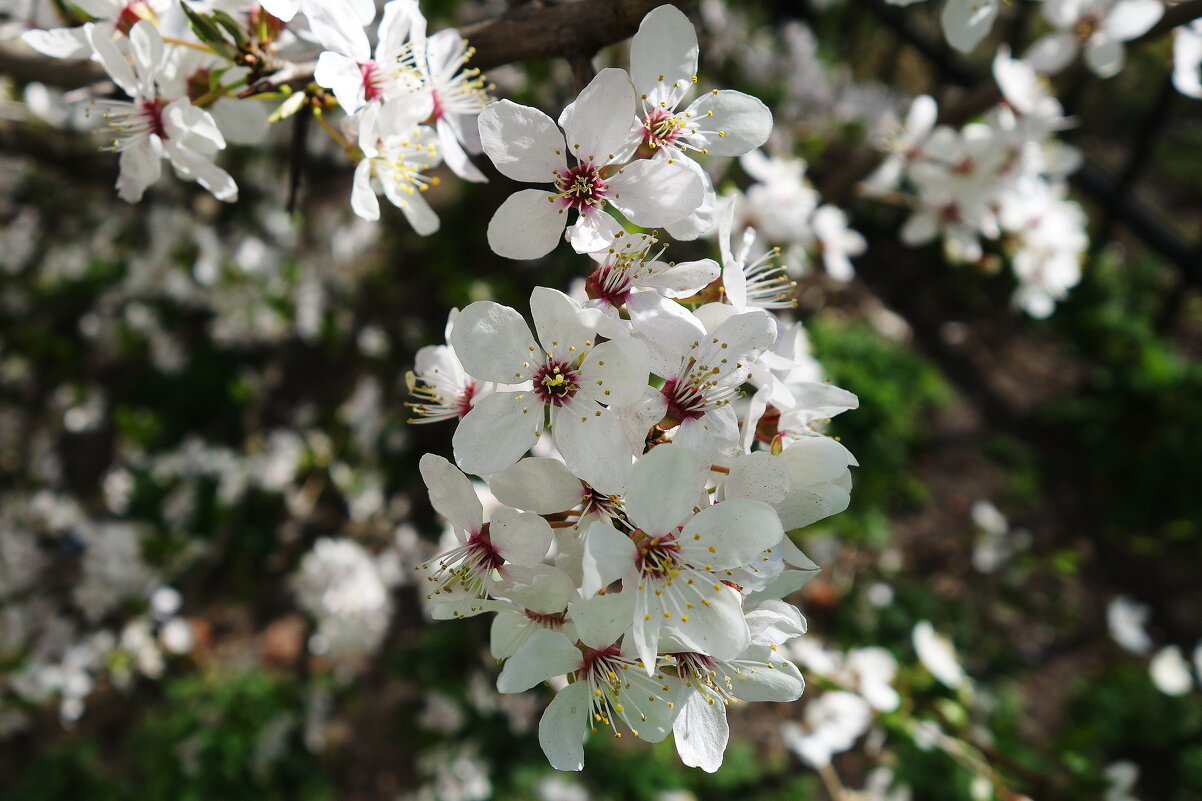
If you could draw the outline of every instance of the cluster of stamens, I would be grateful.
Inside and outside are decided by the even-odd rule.
[[[164,140],[168,138],[163,115],[165,101],[156,98],[137,101],[132,103],[120,101],[111,101],[104,105],[102,116],[114,137],[110,145],[104,149],[112,151],[122,151],[154,134]]]
[[[550,613],[538,613],[527,609],[524,613],[526,617],[537,625],[543,628],[556,631],[561,631],[566,621],[566,611]]]
[[[667,412],[661,426],[670,428],[686,420],[701,419],[707,412],[729,403],[737,394],[737,388],[720,384],[714,377],[722,373],[718,366],[712,367],[698,363],[694,358],[687,358],[679,375],[666,381],[660,390],[667,400]]]
[[[644,143],[652,149],[667,146],[674,145],[685,131],[685,122],[678,116],[665,108],[655,107],[643,118],[642,123],[644,130]]]
[[[673,579],[679,572],[677,568],[680,548],[673,533],[657,537],[646,536],[640,529],[631,534],[637,539],[640,534],[645,537],[640,541],[636,542],[637,548],[636,564],[642,576],[654,579]]]
[[[570,401],[579,389],[579,374],[568,362],[550,358],[536,370],[533,379],[533,392],[545,404],[559,407]]]
[[[434,369],[435,376],[415,376],[411,372],[406,378],[410,395],[418,400],[404,404],[412,409],[416,417],[410,418],[409,423],[426,423],[454,419],[461,419],[471,411],[473,400],[479,390],[478,385],[470,380],[461,389],[445,379],[440,383],[439,371]]]
[[[427,176],[421,173],[437,160],[438,156],[437,144],[424,144],[405,140],[395,145],[391,144],[373,160],[375,173],[383,181],[387,181],[406,195],[427,191],[430,187],[439,185],[440,179],[436,176]],[[402,208],[405,204],[404,198],[391,198]]]
[[[648,261],[658,260],[666,248],[661,249],[660,253],[653,257],[648,254],[656,240],[652,237],[644,235],[645,243],[639,250],[618,250],[612,247],[606,259],[585,281],[585,290],[590,298],[602,300],[614,308],[619,308],[625,304],[639,279],[646,276],[651,271],[639,269]]]
[[[624,523],[623,502],[623,495],[606,495],[585,484],[581,506],[580,517],[583,518],[591,514],[596,515],[603,519],[618,520]]]
[[[708,704],[712,705],[718,702],[725,704],[737,701],[733,694],[730,679],[726,676],[722,682],[715,682],[718,671],[714,670],[715,661],[712,657],[696,652],[674,653],[677,674],[684,683],[697,689],[706,699]]]
[[[599,168],[590,161],[584,161],[574,167],[555,171],[555,181],[556,193],[548,199],[552,202],[558,202],[561,206],[561,211],[571,208],[582,214],[604,207],[607,190],[605,181],[601,177]]]
[[[630,730],[632,735],[638,736],[638,728],[622,702],[622,692],[667,692],[670,686],[662,683],[666,677],[658,672],[651,678],[640,670],[633,671],[634,680],[640,684],[637,688],[633,686],[630,669],[632,665],[640,669],[644,666],[641,660],[634,662],[622,656],[618,645],[599,650],[583,646],[582,665],[577,674],[577,678],[586,682],[591,691],[590,698],[591,732],[597,734],[598,725],[608,727],[613,731],[615,739],[623,736],[617,729],[617,722],[622,721]],[[647,722],[647,716],[640,714],[637,722]],[[654,701],[656,696],[649,693],[647,701]],[[666,702],[670,709],[672,702]]]
[[[428,561],[414,569],[430,572],[426,579],[437,586],[425,597],[430,601],[437,595],[450,593],[457,589],[481,599],[487,596],[489,575],[504,564],[504,559],[492,544],[489,532],[489,526],[486,522],[479,530],[470,534],[466,543],[447,552],[439,557],[435,569],[431,570],[431,565]]]
[[[472,68],[461,71],[434,92],[434,120],[440,119],[447,114],[477,115],[493,98],[490,93],[493,86],[486,81],[479,69]],[[466,64],[475,52],[475,48],[470,48],[465,52],[461,63]]]
[[[780,247],[775,247],[743,267],[747,305],[767,309],[797,308],[797,300],[792,295],[797,283],[790,279],[784,266],[776,263],[775,259],[779,257]]]

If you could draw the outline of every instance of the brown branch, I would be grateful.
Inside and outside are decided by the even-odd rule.
[[[108,76],[98,63],[81,59],[56,59],[38,53],[20,41],[0,41],[0,74],[19,83],[39,82],[48,86],[63,89],[73,89],[106,80]]]

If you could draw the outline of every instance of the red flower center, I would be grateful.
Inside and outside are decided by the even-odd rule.
[[[555,359],[548,359],[535,373],[533,381],[534,392],[543,403],[558,407],[570,401],[579,389],[579,373],[566,362]]]
[[[557,197],[564,208],[572,208],[582,214],[603,206],[607,190],[606,185],[600,174],[600,170],[590,162],[584,162],[574,167],[559,171],[556,181]]]

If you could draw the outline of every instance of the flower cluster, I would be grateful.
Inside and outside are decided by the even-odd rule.
[[[1045,74],[1059,72],[1082,55],[1087,67],[1100,77],[1109,78],[1121,71],[1125,60],[1124,44],[1144,34],[1162,18],[1166,6],[1159,0],[1043,0],[1041,8],[1043,17],[1053,30],[1035,41],[1024,58]],[[947,41],[960,51],[971,51],[990,33],[1001,5],[997,0],[946,0],[941,19]],[[895,5],[909,5],[916,0],[888,0]]]
[[[448,29],[429,36],[416,0],[392,0],[384,5],[372,53],[366,29],[377,16],[374,0],[236,2],[202,13],[182,3],[94,1],[80,4],[90,21],[75,27],[43,28],[35,18],[21,38],[40,53],[57,58],[96,58],[130,100],[94,101],[108,149],[120,152],[119,196],[134,203],[159,179],[165,158],[181,178],[198,182],[220,200],[235,201],[239,192],[233,177],[214,162],[227,143],[254,144],[266,138],[269,125],[307,108],[356,166],[351,201],[354,212],[368,221],[379,219],[378,194],[397,206],[418,233],[431,234],[439,228],[438,218],[421,194],[438,180],[426,173],[441,162],[467,181],[486,181],[468,156],[480,151],[475,118],[490,98],[480,71],[463,68],[472,53],[456,31]],[[298,92],[290,87],[301,78],[297,67],[317,55],[312,84]],[[339,130],[324,120],[325,112],[339,105],[347,113]],[[264,101],[284,101],[270,116]],[[321,46],[316,55],[309,41]]]
[[[420,464],[433,506],[454,528],[454,546],[420,566],[428,609],[437,620],[492,613],[492,655],[505,663],[496,684],[502,693],[521,692],[549,679],[562,688],[541,718],[538,737],[552,766],[566,771],[582,768],[584,736],[604,730],[657,742],[671,733],[683,762],[712,772],[720,766],[728,737],[725,707],[739,700],[795,700],[804,688],[799,671],[777,648],[806,630],[799,611],[782,600],[818,571],[786,534],[847,508],[853,456],[821,431],[822,420],[858,405],[855,396],[817,379],[802,329],[769,310],[790,308],[788,283],[775,266],[730,243],[734,204],[717,207],[712,186],[684,152],[743,154],[765,141],[770,118],[760,102],[735,92],[713,92],[678,111],[695,79],[696,37],[684,14],[667,5],[648,14],[632,44],[632,72],[604,69],[556,123],[541,112],[501,100],[480,115],[484,150],[503,173],[517,180],[553,182],[557,191],[523,190],[506,201],[489,225],[490,241],[500,255],[535,258],[552,249],[566,226],[562,214],[576,212],[566,239],[593,261],[581,298],[538,286],[529,297],[533,331],[517,309],[479,300],[450,317],[447,344],[424,348],[409,379],[418,420],[458,420],[453,439],[456,464],[431,453]],[[718,213],[722,261],[665,262],[658,234],[628,233],[610,209],[641,225],[664,225],[686,237],[706,232]],[[465,472],[483,476],[496,502],[487,513]]]
[[[578,254],[607,250],[623,228],[607,209],[614,208],[637,226],[664,227],[677,239],[693,239],[711,228],[715,199],[712,183],[692,155],[738,156],[766,142],[771,129],[771,114],[761,101],[738,91],[713,89],[682,108],[697,81],[698,46],[695,31],[683,13],[662,8],[647,14],[631,44],[631,72],[613,68],[602,70],[555,122],[539,110],[505,101],[488,106],[479,118],[483,149],[501,173],[519,182],[551,184],[554,191],[527,189],[514,194],[498,209],[488,227],[489,244],[497,254],[516,259],[536,258],[552,251],[572,211],[576,219],[565,234]]]
[[[886,144],[888,157],[866,184],[867,192],[889,198],[901,187],[915,208],[901,230],[902,241],[914,247],[941,238],[946,256],[954,262],[983,264],[988,260],[981,239],[1002,241],[1019,284],[1014,301],[1034,317],[1046,317],[1080,279],[1082,258],[1088,246],[1084,212],[1076,202],[1067,199],[1066,177],[1080,164],[1079,152],[1055,139],[1055,133],[1072,124],[1028,63],[1013,59],[1003,47],[994,62],[994,75],[1005,99],[981,119],[958,128],[938,124],[935,100],[923,95],[913,101],[903,127]]]

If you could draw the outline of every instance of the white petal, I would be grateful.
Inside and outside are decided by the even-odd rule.
[[[643,159],[624,167],[607,182],[613,193],[609,199],[624,215],[637,225],[649,227],[666,226],[682,219],[700,206],[704,198],[705,187],[694,171],[682,163],[663,159]]]
[[[438,135],[440,151],[448,167],[459,177],[471,182],[482,183],[488,183],[487,179],[481,171],[473,164],[457,138],[453,127],[444,119],[440,119],[436,124],[436,130]]]
[[[429,453],[424,455],[419,462],[419,468],[428,491],[431,504],[438,513],[448,520],[460,531],[475,532],[480,530],[483,520],[483,508],[470,480],[444,457]]]
[[[161,158],[148,141],[127,148],[121,152],[119,160],[120,170],[116,187],[121,198],[131,203],[139,201],[147,188],[158,180],[161,174]]]
[[[558,770],[577,771],[582,770],[584,759],[583,740],[589,721],[591,698],[587,682],[576,682],[558,693],[544,713],[539,724],[539,742],[551,766]]]
[[[558,243],[567,218],[565,210],[552,200],[552,193],[528,188],[511,195],[498,209],[490,221],[487,231],[489,245],[496,254],[512,259],[535,259],[550,253]]]
[[[624,406],[635,403],[640,397],[648,382],[649,362],[646,346],[641,342],[632,338],[610,340],[595,347],[589,352],[588,359],[582,366],[583,384],[579,394],[611,406]]]
[[[793,489],[776,507],[785,530],[790,531],[807,526],[820,520],[843,511],[850,505],[850,495],[847,490],[834,484],[827,483],[811,487]]]
[[[506,505],[540,514],[552,514],[565,511],[579,504],[583,496],[583,488],[579,479],[557,460],[540,457],[532,457],[521,460],[514,465],[490,477],[489,486],[495,497]]]
[[[610,647],[630,628],[633,617],[633,606],[634,594],[630,592],[619,592],[602,595],[596,595],[586,599],[575,601],[570,605],[569,616],[574,621],[581,640],[584,644],[594,649],[600,650]]]
[[[631,669],[624,674],[625,683],[614,700],[625,707],[624,719],[640,739],[650,743],[660,742],[668,736],[681,707],[683,684],[674,677],[659,673],[653,676]]]
[[[716,197],[710,177],[698,163],[689,157],[678,161],[693,172],[703,184],[702,202],[685,217],[667,226],[667,230],[672,238],[683,241],[692,241],[706,234],[713,229],[716,204]]]
[[[657,375],[665,378],[674,377],[681,368],[681,360],[690,349],[692,343],[700,340],[706,333],[704,328],[694,315],[678,303],[671,301],[656,293],[645,292],[630,295],[627,304],[635,331],[648,347],[651,371]]]
[[[575,223],[567,228],[567,239],[577,253],[593,253],[608,248],[623,230],[616,219],[601,209],[592,209],[586,214],[580,215]]]
[[[518,565],[538,565],[548,552],[553,536],[552,530],[547,522],[542,517],[530,512],[519,512],[513,509],[501,508],[491,515],[489,532],[491,540],[498,553],[508,561]]]
[[[737,590],[721,583],[715,591],[707,581],[713,577],[693,570],[694,583],[680,588],[679,597],[694,604],[688,611],[689,619],[686,623],[679,614],[663,622],[663,626],[689,650],[711,655],[717,659],[732,660],[742,654],[750,644],[750,633],[742,612],[741,597]],[[636,632],[639,619],[636,613]],[[688,576],[687,570],[681,576]]]
[[[139,86],[133,70],[112,39],[113,32],[112,28],[100,27],[88,22],[84,27],[85,34],[94,51],[114,82],[131,97],[137,97],[139,93]]]
[[[525,566],[512,564],[503,567],[502,571],[506,580],[501,590],[506,598],[537,614],[549,614],[563,612],[567,609],[569,602],[579,597],[576,583],[565,572],[554,566],[539,563]]]
[[[1057,28],[1069,28],[1075,25],[1079,18],[1085,10],[1086,0],[1045,0],[1042,9],[1044,17]]]
[[[937,122],[938,108],[936,101],[930,95],[921,95],[914,98],[909,108],[905,121],[905,130],[908,139],[916,143],[932,130]]]
[[[626,499],[626,508],[631,521],[651,535],[658,536],[671,532],[691,514],[705,480],[702,465],[693,451],[676,445],[661,445],[641,457],[632,469]]]
[[[377,30],[378,40],[375,52],[377,59],[382,61],[395,59],[401,51],[407,38],[416,42],[425,38],[426,22],[419,9],[416,0],[395,0],[385,3],[380,23]]]
[[[790,702],[799,698],[804,690],[804,681],[796,665],[780,656],[765,646],[752,646],[740,659],[733,662],[731,667],[740,667],[739,672],[718,670],[723,680],[729,679],[732,693],[741,700],[747,701]]]
[[[199,153],[213,155],[217,150],[225,147],[225,141],[214,120],[208,112],[193,105],[185,98],[180,98],[165,106],[162,113],[164,125],[168,135],[168,141]]]
[[[563,135],[553,120],[541,111],[502,99],[485,107],[479,116],[479,130],[484,151],[501,173],[516,181],[535,183],[552,183],[558,171],[566,168],[566,146]]]
[[[1172,80],[1178,91],[1187,96],[1202,100],[1202,26],[1194,26],[1181,26],[1174,31],[1173,48],[1174,70]]]
[[[697,71],[698,47],[695,29],[685,14],[674,6],[662,5],[646,15],[632,41],[630,59],[631,75],[639,93],[646,94],[652,103],[667,102],[672,110],[691,86],[691,82]]]
[[[226,202],[233,202],[237,200],[237,186],[230,174],[215,165],[210,159],[179,146],[175,146],[169,141],[164,143],[164,148],[177,171],[186,177],[196,180],[199,184],[208,190],[219,200]]]
[[[345,9],[339,3],[323,2],[309,2],[305,4],[305,13],[314,36],[327,49],[337,51],[360,63],[368,61],[371,56],[371,48],[362,23],[353,17],[344,14]]]
[[[1039,72],[1046,74],[1057,73],[1069,65],[1077,55],[1079,46],[1076,37],[1070,32],[1051,32],[1036,40],[1025,53],[1023,60]]]
[[[688,695],[673,726],[675,745],[682,762],[691,767],[699,767],[710,774],[716,772],[721,766],[729,735],[725,704],[709,701],[707,696],[698,691],[692,691]]]
[[[607,587],[634,567],[636,555],[636,548],[627,536],[620,533],[607,523],[597,522],[591,525],[587,535],[583,559],[584,582],[581,588],[581,593],[584,598],[590,598],[596,595],[598,591]]]
[[[380,212],[379,202],[371,184],[371,160],[364,158],[356,167],[353,178],[351,200],[351,206],[356,215],[363,219],[370,221],[379,220]]]
[[[422,193],[416,191],[411,194],[405,194],[389,191],[394,185],[390,182],[385,182],[384,186],[389,199],[400,209],[415,232],[423,236],[427,236],[439,231],[440,221],[437,215],[429,205]]]
[[[477,402],[471,411],[462,419],[453,436],[453,444],[456,461],[464,471],[478,475],[484,475],[497,472],[517,462],[536,443],[541,424],[542,404],[527,393],[497,393]]]
[[[1160,0],[1117,0],[1104,21],[1101,29],[1107,37],[1120,42],[1126,42],[1141,36],[1153,27],[1163,17],[1165,6]]]
[[[593,402],[585,400],[553,411],[552,426],[555,443],[572,472],[604,494],[620,494],[625,490],[633,456],[628,446],[626,436],[615,411],[600,408]]]
[[[623,649],[634,651],[645,667],[645,676],[652,676],[656,668],[656,658],[664,620],[659,597],[652,595],[650,590],[635,592],[633,624],[629,633],[623,641]],[[695,587],[691,594],[696,595]]]
[[[1116,41],[1095,38],[1085,45],[1084,58],[1085,62],[1096,75],[1103,78],[1109,78],[1121,71],[1125,61],[1125,53],[1123,45]]]
[[[728,156],[740,156],[764,144],[771,132],[773,124],[771,112],[759,99],[738,91],[721,90],[705,94],[688,107],[687,113],[695,115],[688,122],[695,121],[702,131],[689,137],[690,142],[708,150],[711,155]],[[712,111],[712,117],[706,117]]]
[[[516,383],[530,375],[533,369],[524,366],[526,362],[541,361],[543,354],[536,344],[524,319],[515,309],[490,301],[477,301],[465,308],[457,317],[451,336],[451,344],[468,374],[479,379],[501,383]]]
[[[745,615],[751,634],[753,643],[763,646],[780,645],[806,633],[807,625],[799,610],[791,604],[778,600],[767,600],[756,605],[754,609],[749,609]]]
[[[833,480],[844,474],[848,466],[856,464],[855,458],[845,446],[830,437],[817,436],[800,438],[792,443],[781,453],[780,458],[788,470],[794,488]]]
[[[20,38],[37,52],[53,58],[70,59],[90,58],[93,53],[83,26],[76,28],[62,28],[42,30],[28,30],[22,33]]]
[[[313,80],[321,86],[331,89],[345,112],[352,114],[358,111],[366,102],[363,74],[358,63],[344,55],[333,51],[323,51],[318,58]]]
[[[713,365],[715,379],[725,383],[742,382],[750,372],[752,364],[776,342],[777,330],[774,317],[760,309],[732,316],[712,331],[697,352],[698,363]]]
[[[757,561],[764,550],[778,544],[785,534],[775,508],[759,501],[737,498],[724,501],[702,510],[685,525],[681,534],[680,553],[693,564],[706,564],[717,570],[730,569]]]
[[[787,494],[790,484],[789,474],[783,463],[771,454],[763,452],[758,452],[743,455],[731,465],[729,474],[723,485],[727,498],[745,498],[772,504],[780,502]]]
[[[817,575],[819,571],[790,570],[786,569],[777,577],[771,581],[762,589],[748,594],[745,598],[747,604],[760,603],[766,600],[777,600],[787,597],[800,589],[813,578]]]
[[[947,0],[941,17],[943,29],[949,43],[955,48],[963,52],[971,51],[990,31],[998,11],[998,0]]]
[[[131,28],[128,35],[137,73],[141,83],[148,86],[152,83],[161,66],[164,52],[163,43],[160,33],[153,23],[147,20],[141,20]]]
[[[937,236],[939,231],[939,226],[934,212],[926,210],[920,210],[913,213],[902,226],[900,237],[905,244],[913,247],[927,244]]]
[[[260,0],[260,5],[269,13],[284,22],[290,21],[299,9],[300,4],[298,0]]]
[[[623,150],[623,145],[634,123],[635,107],[635,90],[626,71],[614,68],[607,68],[600,71],[581,92],[577,99],[564,109],[558,121],[564,130],[569,151],[581,161],[592,162],[598,166],[615,160]]]
[[[536,334],[545,351],[559,359],[572,360],[589,350],[604,316],[600,310],[591,308],[585,309],[578,302],[559,290],[540,286],[531,291],[530,306]]]
[[[687,297],[702,290],[721,275],[721,268],[715,260],[706,258],[697,261],[681,262],[668,269],[640,279],[640,283],[645,286],[666,290],[670,297]]]
[[[858,397],[852,393],[831,384],[814,382],[806,382],[792,385],[795,408],[805,410],[818,419],[832,417],[844,411],[855,409],[859,407]]]
[[[496,660],[506,659],[513,655],[526,641],[533,632],[535,624],[521,612],[515,609],[510,611],[502,611],[494,616],[490,629],[490,653]]]
[[[497,690],[502,693],[513,693],[522,692],[552,677],[574,672],[581,666],[581,652],[561,633],[544,629],[534,632],[523,646],[507,660],[497,680]]]

